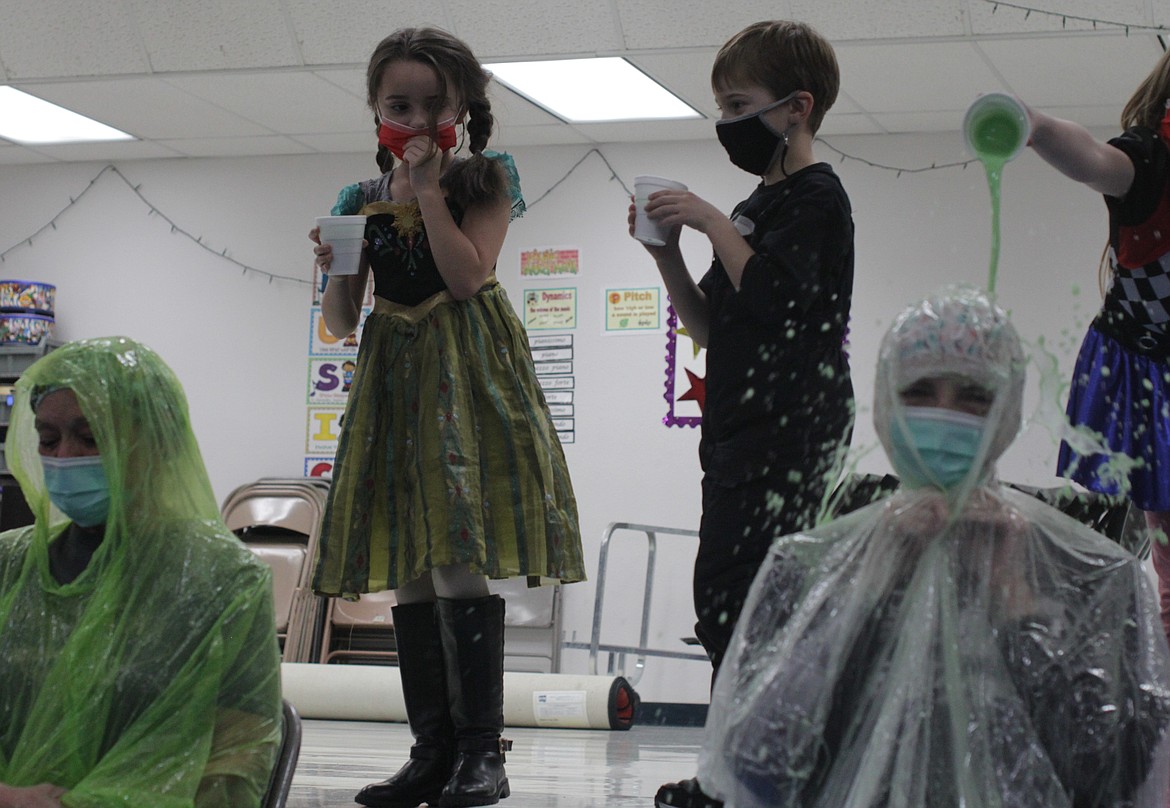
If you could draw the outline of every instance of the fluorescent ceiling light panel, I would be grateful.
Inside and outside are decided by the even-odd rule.
[[[122,140],[134,140],[133,136],[81,115],[8,86],[0,86],[0,138],[24,144],[42,144]]]
[[[623,58],[617,57],[497,63],[483,65],[500,82],[565,120],[576,123],[608,121],[701,118],[701,114]]]

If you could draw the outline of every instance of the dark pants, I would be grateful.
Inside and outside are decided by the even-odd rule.
[[[811,527],[819,509],[825,481],[794,483],[784,473],[749,481],[733,487],[721,485],[705,477],[702,484],[703,502],[699,546],[694,568],[693,593],[697,619],[696,634],[710,658],[713,667],[712,686],[752,582],[775,538]]]

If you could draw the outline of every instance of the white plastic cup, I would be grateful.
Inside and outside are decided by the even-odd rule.
[[[366,216],[357,215],[323,216],[315,218],[320,231],[319,237],[322,244],[328,243],[332,246],[333,258],[328,274],[332,276],[354,275],[358,272],[362,250],[366,220]]]
[[[635,205],[636,209],[634,237],[645,244],[653,246],[664,246],[671,229],[655,222],[646,215],[644,208],[650,194],[660,190],[687,190],[687,186],[679,182],[653,175],[640,175],[635,177]]]
[[[998,92],[979,95],[966,111],[963,122],[963,135],[968,150],[981,160],[1004,163],[1013,160],[1026,147],[1031,135],[1031,122],[1026,107],[1014,95]]]

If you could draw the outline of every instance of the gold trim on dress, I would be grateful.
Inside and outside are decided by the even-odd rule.
[[[373,313],[402,318],[413,325],[423,320],[435,307],[441,304],[458,302],[448,290],[443,290],[412,306],[394,302],[376,295],[374,297]],[[494,270],[488,277],[478,293],[499,286]]]

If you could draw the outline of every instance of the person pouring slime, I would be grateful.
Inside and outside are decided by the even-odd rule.
[[[1031,148],[1044,160],[1070,178],[1103,195],[1109,218],[1108,244],[1102,264],[1105,301],[1083,340],[1073,373],[1067,406],[1067,418],[1078,436],[1100,436],[1089,443],[1062,442],[1057,472],[1098,493],[1127,497],[1141,511],[1152,534],[1151,554],[1159,582],[1162,619],[1170,635],[1170,436],[1170,105],[1170,56],[1164,54],[1124,106],[1121,118],[1123,133],[1103,144],[1081,125],[1029,109],[1032,126]]]

